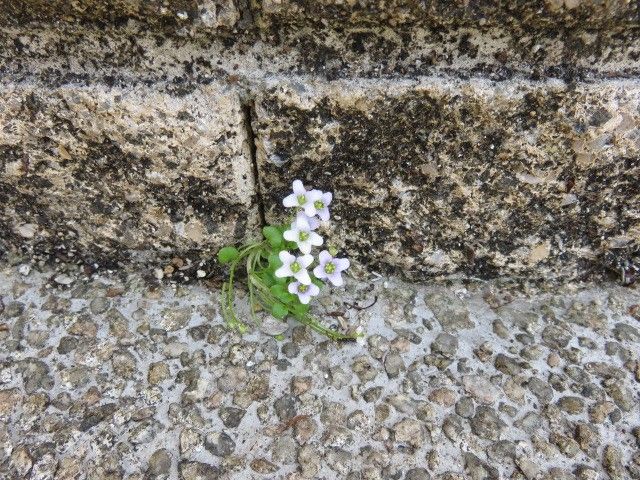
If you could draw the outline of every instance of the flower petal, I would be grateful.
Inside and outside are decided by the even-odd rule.
[[[318,228],[320,225],[320,223],[318,219],[314,217],[307,217],[306,216],[304,213],[301,212],[302,215],[305,215],[305,217],[306,217],[308,222],[310,227],[310,230],[314,230]]]
[[[297,244],[300,251],[305,255],[310,253],[311,251],[312,246],[309,240],[303,241],[298,240]]]
[[[283,250],[283,251],[279,252],[279,257],[283,265],[289,265],[295,261],[295,256],[291,254],[287,251]]]
[[[289,207],[294,207],[298,206],[297,196],[294,194],[290,194],[283,199],[283,203],[284,207],[291,208]]]
[[[332,198],[333,197],[331,192],[324,192],[322,196],[322,200],[325,206],[327,206],[331,204]]]
[[[295,228],[299,231],[306,231],[306,232],[310,231],[310,226],[307,218],[306,215],[302,214],[303,215],[298,214],[296,217],[295,222]],[[293,229],[293,224],[292,227]]]
[[[318,286],[312,283],[309,287],[307,291],[307,293],[311,296],[316,296],[319,294],[320,290]]]
[[[307,305],[310,301],[310,296],[307,292],[303,293],[301,292],[297,292],[300,303]]]
[[[317,211],[315,207],[312,202],[307,202],[304,206],[304,212],[308,217],[312,217],[316,215]]]
[[[312,264],[314,259],[312,255],[307,254],[298,257],[298,261],[300,265],[304,268],[308,267]]]
[[[344,283],[341,273],[338,270],[327,276],[328,280],[335,286],[342,286]]]
[[[304,195],[306,193],[306,189],[305,189],[303,184],[302,181],[297,179],[293,181],[292,187],[293,191],[296,196],[300,195]]]
[[[285,240],[294,242],[298,240],[299,238],[299,232],[295,230],[291,229],[287,230],[283,233],[283,237]]]
[[[292,294],[297,294],[298,290],[299,282],[291,282],[288,286],[288,292]]]
[[[330,217],[329,209],[326,207],[322,209],[317,211],[317,215],[319,216],[321,220],[326,222],[327,221],[331,218]]]
[[[316,246],[321,246],[323,243],[323,238],[318,234],[314,232],[309,232],[309,238],[308,240],[311,245]]]
[[[335,258],[334,261],[334,265],[335,263],[337,271],[342,271],[348,269],[350,265],[350,261],[348,259],[344,258]]]
[[[313,273],[315,277],[319,279],[323,279],[327,278],[327,274],[324,270],[324,266],[322,265],[318,265],[313,269]]]
[[[323,196],[323,194],[320,190],[314,189],[307,192],[307,201],[312,203],[316,201],[321,200]]]
[[[302,284],[305,285],[309,285],[311,284],[311,280],[309,275],[306,269],[303,269],[292,275]]]
[[[331,261],[333,257],[331,255],[327,250],[324,250],[320,252],[319,257],[319,263],[324,266],[327,262]]]
[[[275,271],[275,276],[279,278],[284,278],[294,276],[294,274],[291,269],[289,265],[283,265]]]

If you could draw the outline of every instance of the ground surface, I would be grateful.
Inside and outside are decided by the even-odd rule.
[[[300,327],[271,324],[242,337],[226,330],[217,311],[217,292],[206,285],[153,288],[136,275],[123,279],[99,277],[89,281],[15,266],[0,267],[0,478],[170,478],[199,479],[220,478],[479,479],[483,478],[614,479],[640,478],[639,358],[640,344],[640,291],[611,284],[558,289],[551,293],[515,293],[495,284],[411,285],[379,278],[366,282],[351,281],[347,290],[322,299],[317,313],[330,322],[360,325],[367,335],[357,343],[332,344]],[[282,333],[281,341],[268,335]]]

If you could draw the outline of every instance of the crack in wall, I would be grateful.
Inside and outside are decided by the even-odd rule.
[[[248,99],[242,102],[243,120],[243,124],[249,148],[249,153],[252,169],[251,169],[254,186],[254,193],[258,210],[259,220],[261,228],[266,226],[264,202],[261,189],[261,185],[257,160],[256,134],[253,128],[253,121],[255,118],[255,103],[253,99]]]

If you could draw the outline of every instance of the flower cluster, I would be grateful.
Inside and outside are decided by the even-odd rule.
[[[313,189],[307,190],[301,180],[294,180],[292,187],[293,192],[283,199],[283,206],[294,211],[290,222],[285,225],[269,225],[263,228],[264,240],[241,248],[225,247],[218,254],[219,262],[230,265],[229,281],[223,285],[223,312],[229,324],[243,331],[244,325],[238,319],[233,308],[233,285],[235,268],[241,263],[246,264],[250,302],[254,313],[256,303],[269,310],[274,317],[283,319],[290,314],[313,329],[334,339],[353,339],[354,335],[342,334],[326,328],[308,314],[310,300],[319,294],[321,288],[327,282],[338,287],[344,284],[342,273],[350,266],[349,259],[336,257],[337,252],[331,248],[322,250],[315,256],[311,253],[316,248],[321,247],[326,243],[318,231],[330,218],[329,207],[333,199],[332,193]]]
[[[288,291],[298,296],[300,303],[307,305],[312,297],[318,295],[320,291],[318,285],[314,284],[307,270],[315,260],[310,254],[312,247],[323,246],[324,240],[315,230],[320,226],[320,221],[327,222],[330,218],[329,206],[332,200],[332,193],[318,190],[307,190],[301,180],[295,180],[292,185],[293,193],[284,198],[283,203],[284,207],[297,209],[296,216],[288,230],[284,231],[283,236],[286,240],[295,243],[303,255],[297,257],[285,250],[279,252],[279,258],[282,263],[281,267],[275,271],[276,277],[283,278],[292,277],[296,280],[288,285]],[[326,250],[320,251],[318,264],[313,270],[314,277],[318,280],[327,280],[336,286],[343,286],[343,281],[341,273],[349,267],[349,259],[335,258]]]

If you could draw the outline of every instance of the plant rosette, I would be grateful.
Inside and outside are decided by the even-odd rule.
[[[342,274],[351,266],[347,258],[338,258],[335,249],[323,249],[314,256],[314,251],[324,246],[324,238],[316,231],[323,223],[330,220],[329,206],[333,198],[332,193],[313,189],[307,191],[301,180],[295,180],[292,186],[293,192],[282,200],[283,206],[294,211],[290,224],[281,225],[269,225],[262,228],[263,240],[238,247],[227,246],[218,251],[218,260],[229,267],[229,278],[223,283],[221,295],[222,315],[229,326],[243,333],[247,331],[247,325],[239,319],[234,307],[234,288],[239,267],[245,270],[251,316],[257,323],[256,312],[260,309],[265,310],[277,319],[284,321],[288,315],[333,340],[355,340],[359,335],[355,333],[341,333],[325,326],[310,314],[310,305],[327,282],[336,287],[344,286]]]

